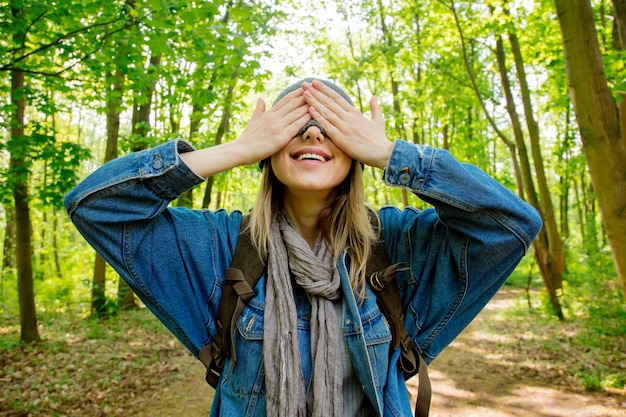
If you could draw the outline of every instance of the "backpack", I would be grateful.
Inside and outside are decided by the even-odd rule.
[[[203,346],[200,350],[198,358],[206,368],[206,382],[215,389],[224,365],[225,356],[232,356],[232,360],[237,361],[233,347],[236,322],[243,308],[255,295],[254,288],[265,268],[265,262],[252,245],[248,225],[250,216],[244,215],[241,222],[239,237],[230,267],[225,271],[224,286],[218,309],[217,332],[213,343]],[[376,217],[372,215],[372,224],[378,237],[377,241],[372,245],[371,252],[367,262],[366,273],[370,285],[377,297],[377,302],[381,311],[387,319],[391,331],[393,352],[400,346],[402,350],[399,364],[406,380],[420,371],[418,394],[415,417],[428,417],[431,395],[431,389],[426,364],[418,350],[414,346],[404,326],[404,314],[399,291],[395,278],[396,273],[403,270],[398,263],[390,266],[383,235],[380,231]]]

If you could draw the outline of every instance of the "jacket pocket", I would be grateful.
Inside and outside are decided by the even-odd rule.
[[[384,315],[377,308],[366,315],[362,316],[362,322],[363,334],[367,349],[376,389],[380,393],[385,384],[389,368],[389,363],[391,343],[391,333],[389,325]]]
[[[235,361],[231,357],[226,366],[227,372],[224,376],[224,388],[234,393],[242,395],[265,395],[263,348],[263,309],[248,304],[242,311],[236,323],[234,337]]]

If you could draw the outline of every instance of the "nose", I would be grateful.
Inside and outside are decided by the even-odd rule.
[[[312,125],[307,127],[305,131],[302,135],[302,140],[305,141],[311,140],[315,140],[321,143],[324,142],[325,137],[322,131],[318,126]]]

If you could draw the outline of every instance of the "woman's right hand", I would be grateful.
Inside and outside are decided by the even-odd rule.
[[[298,88],[281,99],[278,103],[268,110],[263,99],[259,99],[252,116],[241,135],[232,141],[215,146],[182,154],[181,157],[185,164],[197,174],[205,178],[223,171],[239,166],[253,164],[265,159],[285,147],[290,140],[295,137],[301,127],[307,123],[311,118],[309,114],[309,106],[304,99],[302,88]]]
[[[291,139],[295,137],[301,127],[305,125],[311,118],[308,112],[309,106],[304,99],[302,89],[298,88],[285,96],[278,103],[268,110],[263,99],[259,99],[255,110],[243,133],[232,143],[240,146],[243,160],[241,166],[255,163],[269,157],[284,148]]]

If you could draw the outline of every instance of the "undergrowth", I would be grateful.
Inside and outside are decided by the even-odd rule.
[[[560,322],[554,314],[541,278],[530,255],[506,284],[524,288],[527,292],[525,300],[520,300],[515,307],[502,311],[503,321],[516,328],[516,342],[521,352],[526,352],[528,359],[544,369],[558,369],[575,379],[581,388],[590,391],[598,391],[626,393],[626,308],[613,265],[605,255],[594,257],[588,257],[568,264],[573,266],[563,275],[563,287],[559,292],[559,298],[566,321]]]
[[[15,320],[4,321],[0,329],[0,416],[75,416],[79,415],[102,416],[128,415],[128,410],[134,408],[133,403],[149,397],[156,387],[164,386],[181,371],[173,363],[172,358],[187,354],[185,348],[145,309],[127,312],[107,320],[99,320],[79,315],[47,312],[40,315],[40,333],[46,339],[43,343],[27,345],[19,342],[19,329]]]

